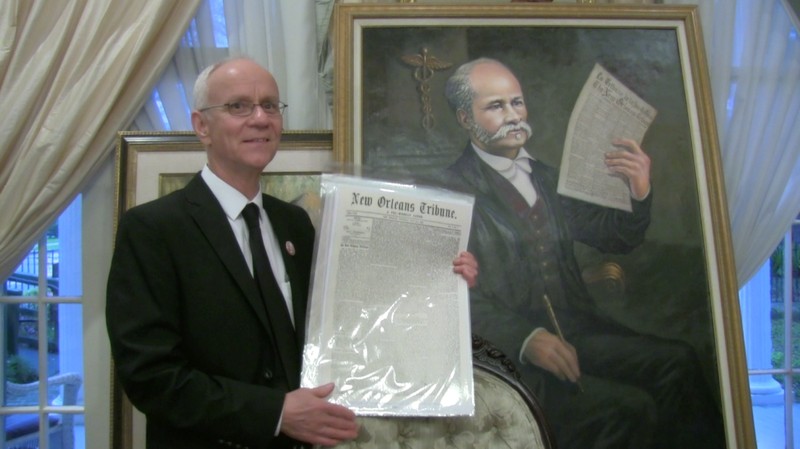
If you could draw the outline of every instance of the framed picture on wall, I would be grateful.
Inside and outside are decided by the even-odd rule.
[[[755,445],[735,274],[716,129],[698,12],[691,6],[596,5],[513,3],[500,5],[338,4],[334,12],[335,67],[333,148],[335,160],[359,167],[365,175],[436,184],[451,174],[474,140],[476,116],[450,107],[445,94],[446,83],[461,65],[482,57],[501,62],[520,86],[528,129],[523,146],[537,162],[558,174],[571,132],[571,120],[594,68],[598,65],[618,83],[655,111],[642,137],[635,139],[649,159],[650,221],[642,240],[626,254],[611,254],[579,241],[572,248],[593,307],[628,329],[644,334],[689,344],[698,355],[705,382],[723,416],[725,445],[730,449]],[[506,284],[523,284],[528,279],[504,278]],[[514,102],[498,102],[496,107],[514,109]],[[567,221],[570,230],[578,225]]]
[[[118,195],[120,211],[167,194],[184,186],[206,163],[205,151],[193,132],[124,132],[119,135],[117,150]],[[313,217],[319,213],[318,199],[309,199],[309,191],[318,196],[319,186],[319,174],[330,169],[332,143],[331,131],[284,131],[278,154],[266,169],[262,181],[262,190],[283,200],[303,205]]]

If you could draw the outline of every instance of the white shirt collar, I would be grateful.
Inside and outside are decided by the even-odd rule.
[[[506,178],[510,178],[514,173],[517,168],[514,167],[515,163],[518,167],[522,167],[526,172],[530,173],[530,165],[528,161],[532,161],[536,160],[523,148],[520,148],[517,156],[515,159],[511,159],[501,156],[494,155],[479,148],[472,142],[472,146],[478,156],[486,163]],[[526,163],[519,163],[521,162],[528,162]]]
[[[252,199],[248,199],[240,192],[228,184],[211,171],[211,169],[206,164],[201,173],[202,178],[208,186],[221,205],[229,220],[234,220],[239,217],[243,209],[248,203],[253,202],[262,210],[262,195],[258,194]]]

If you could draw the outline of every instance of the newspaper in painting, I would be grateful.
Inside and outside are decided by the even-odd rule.
[[[561,194],[604,206],[631,211],[630,191],[625,179],[610,173],[604,162],[604,153],[622,148],[611,143],[617,138],[626,138],[641,143],[643,137],[656,115],[656,110],[597,63],[578,97],[569,122],[561,163],[558,190]]]

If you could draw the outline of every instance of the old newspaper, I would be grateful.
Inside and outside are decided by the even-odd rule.
[[[617,138],[628,138],[640,143],[645,133],[655,117],[657,111],[614,77],[600,65],[596,64],[581,92],[572,113],[568,127],[563,153],[558,186],[558,193],[604,206],[631,211],[630,191],[625,179],[611,174],[604,162],[604,153],[624,148],[611,144]]]
[[[322,175],[323,212],[317,246],[301,385],[309,388],[333,381],[337,387],[329,400],[349,407],[359,415],[394,416],[442,416],[471,415],[474,409],[468,298],[468,289],[464,280],[452,272],[452,260],[467,244],[470,229],[473,197],[443,190],[390,183],[340,175]]]

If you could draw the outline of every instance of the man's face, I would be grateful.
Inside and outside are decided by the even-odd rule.
[[[510,158],[516,157],[518,151],[530,137],[532,128],[526,123],[527,111],[519,82],[509,70],[498,64],[488,63],[475,66],[470,75],[471,84],[475,94],[472,104],[471,115],[464,111],[459,111],[459,120],[464,127],[469,130],[472,141],[480,148],[492,154]]]
[[[223,107],[209,109],[203,112],[194,112],[192,118],[196,133],[207,148],[209,166],[217,175],[226,180],[244,176],[258,175],[274,157],[278,149],[283,123],[281,114],[268,114],[257,105],[249,116],[234,116]],[[251,60],[233,60],[217,68],[208,78],[208,106],[244,101],[260,104],[267,102],[279,103],[279,92],[277,84],[270,73]]]

